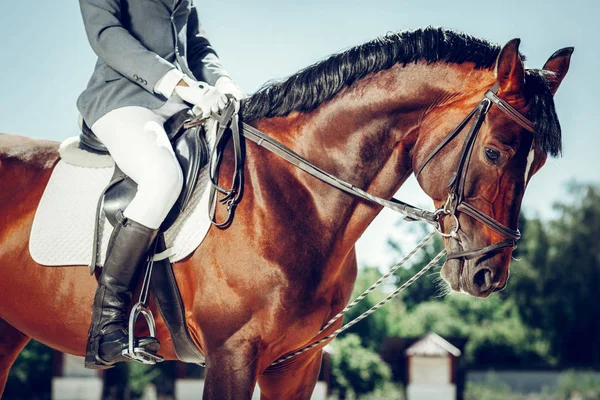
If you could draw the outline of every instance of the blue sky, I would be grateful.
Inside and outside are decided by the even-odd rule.
[[[236,0],[220,1],[196,0],[204,26],[231,75],[245,90],[252,92],[270,79],[283,78],[333,53],[364,42],[387,32],[433,25],[456,29],[499,43],[518,37],[522,39],[521,50],[528,58],[526,66],[539,68],[556,49],[575,45],[571,68],[555,99],[563,129],[564,157],[552,160],[533,178],[523,202],[526,213],[552,216],[552,202],[565,194],[565,183],[571,179],[599,182],[600,178],[600,131],[596,122],[599,114],[600,28],[600,2],[589,0],[573,0],[443,1],[365,0],[327,1],[306,0],[301,2],[265,0],[247,1]],[[77,133],[75,100],[85,85],[93,69],[95,57],[86,40],[77,1],[10,1],[10,7],[3,5],[0,17],[0,85],[3,94],[0,98],[0,132],[17,134],[60,141]],[[359,243],[359,260],[375,263],[391,261],[385,253],[385,240],[388,235],[404,236],[407,230],[394,226],[395,215],[385,212],[372,225]],[[401,190],[398,197],[426,206],[431,204],[412,179]]]

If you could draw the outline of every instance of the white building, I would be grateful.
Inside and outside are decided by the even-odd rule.
[[[457,395],[456,384],[456,360],[461,354],[460,350],[432,331],[416,342],[406,350],[408,362],[408,375],[407,396],[408,400],[456,400]]]

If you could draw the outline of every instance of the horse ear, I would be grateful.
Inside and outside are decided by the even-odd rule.
[[[573,47],[567,47],[557,51],[545,62],[543,69],[554,73],[546,77],[550,88],[553,94],[555,94],[557,90],[569,69],[570,59],[574,49]]]
[[[523,63],[519,54],[519,49],[520,39],[516,38],[508,42],[501,50],[497,59],[495,71],[497,81],[500,86],[499,92],[504,93],[520,93],[524,85],[524,77],[525,75]]]

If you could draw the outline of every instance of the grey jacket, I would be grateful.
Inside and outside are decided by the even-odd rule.
[[[186,75],[213,85],[219,77],[227,75],[216,57],[216,53],[204,35],[200,26],[197,11],[191,0],[79,0],[86,32],[92,48],[98,57],[94,71],[87,87],[77,100],[77,106],[88,126],[92,126],[99,118],[112,110],[126,106],[139,106],[152,109],[160,108],[168,100],[163,96],[154,92],[154,87],[161,77],[177,64]]]

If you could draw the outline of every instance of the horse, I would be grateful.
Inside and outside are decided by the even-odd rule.
[[[445,138],[480,102],[487,90],[495,85],[498,97],[534,124],[534,134],[498,107],[492,107],[484,118],[466,125],[481,125],[465,161],[469,168],[462,175],[464,197],[496,223],[516,232],[522,198],[530,178],[543,167],[547,158],[561,153],[561,130],[552,98],[567,73],[573,48],[562,49],[553,54],[541,69],[525,69],[517,38],[502,47],[468,35],[440,28],[427,28],[390,34],[334,55],[282,81],[267,84],[241,104],[240,118],[321,168],[379,197],[390,199],[414,170],[418,172],[418,182],[437,208],[443,209],[448,197],[448,181],[456,177],[457,163],[463,159],[465,130],[436,150]],[[230,226],[225,229],[211,228],[198,250],[173,266],[185,307],[188,329],[196,345],[206,356],[206,377],[204,399],[249,399],[257,383],[263,399],[309,399],[316,383],[322,358],[322,345],[273,367],[272,362],[319,339],[341,326],[340,320],[319,335],[320,329],[348,303],[357,273],[355,243],[383,207],[347,194],[306,173],[247,140],[243,196]],[[58,157],[56,142],[0,134],[0,284],[0,394],[4,387],[9,369],[31,337],[61,352],[83,356],[96,282],[84,267],[43,267],[33,262],[27,248],[35,210]],[[447,259],[440,274],[451,288],[482,298],[506,287],[513,245],[480,254]],[[489,247],[506,237],[459,208],[452,218],[441,218],[441,230],[456,232],[443,240],[449,253]],[[165,324],[151,303],[163,357],[173,360],[177,358]],[[234,163],[232,148],[226,148],[219,174],[225,186],[230,183]],[[226,217],[226,210],[219,207],[217,217]]]

